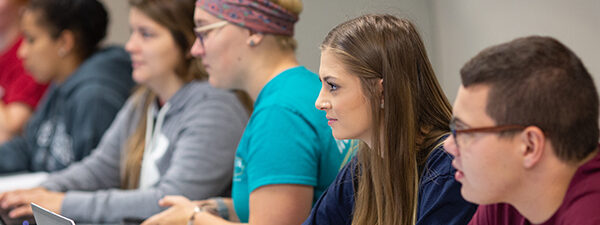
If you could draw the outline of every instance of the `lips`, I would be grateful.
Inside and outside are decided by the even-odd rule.
[[[333,123],[337,122],[337,119],[332,118],[328,117],[326,117],[328,120],[328,124],[330,127]]]
[[[132,60],[132,67],[135,69],[141,66],[142,65],[144,64],[140,61],[134,60]]]
[[[454,175],[455,179],[460,182],[460,180],[464,178],[464,174],[461,169],[457,167],[456,159],[452,161],[452,166],[457,170]]]

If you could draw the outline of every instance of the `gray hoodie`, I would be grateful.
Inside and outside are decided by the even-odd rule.
[[[232,93],[210,87],[207,82],[192,82],[180,89],[168,102],[170,106],[164,117],[160,131],[167,141],[165,153],[155,162],[159,172],[158,182],[148,188],[133,190],[125,190],[117,189],[120,185],[120,173],[124,154],[122,150],[128,138],[135,130],[140,116],[145,112],[131,99],[126,103],[92,155],[62,171],[53,174],[41,185],[49,190],[66,192],[62,207],[61,214],[80,222],[105,223],[116,223],[125,218],[146,218],[163,210],[158,205],[158,200],[167,195],[182,195],[192,199],[204,199],[225,194],[229,191],[233,172],[234,153],[249,116],[243,107]]]

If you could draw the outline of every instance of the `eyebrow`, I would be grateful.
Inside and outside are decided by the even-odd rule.
[[[325,75],[321,80],[321,77],[318,78],[322,81],[329,82],[331,80],[335,80],[336,78],[332,76],[328,75]]]
[[[196,26],[200,26],[205,23],[206,23],[206,21],[200,18],[198,19],[194,19],[194,22]]]
[[[462,121],[460,118],[456,117],[453,116],[451,120],[451,123],[455,123],[453,124],[464,126],[469,127],[469,125]]]

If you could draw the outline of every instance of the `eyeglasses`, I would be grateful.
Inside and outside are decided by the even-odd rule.
[[[466,146],[467,142],[464,135],[460,135],[460,139],[458,134],[463,134],[484,133],[496,133],[508,131],[517,131],[522,130],[526,128],[526,126],[518,125],[501,125],[495,126],[483,127],[464,129],[456,129],[456,120],[453,118],[449,125],[454,141],[458,149],[461,146]]]
[[[215,29],[220,28],[228,24],[228,21],[219,21],[221,22],[217,22],[200,27],[194,28],[194,33],[195,31],[196,36],[199,40],[203,48],[204,46],[204,39],[206,38],[210,31],[214,30]]]

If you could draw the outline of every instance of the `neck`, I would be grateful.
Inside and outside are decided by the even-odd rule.
[[[170,98],[174,96],[176,92],[180,90],[183,87],[184,83],[177,75],[173,74],[157,82],[153,82],[156,84],[150,84],[148,85],[151,90],[158,96],[159,101],[161,104],[165,104]]]
[[[18,37],[20,33],[19,27],[17,25],[13,25],[0,32],[0,53],[2,53],[9,49],[16,40]]]
[[[247,77],[246,84],[244,89],[255,102],[260,92],[267,83],[282,72],[286,70],[299,65],[299,64],[293,52],[272,51],[271,53],[260,54],[256,55],[251,67],[245,71],[250,71]],[[272,52],[280,52],[278,54]]]
[[[587,162],[591,159],[596,156],[597,152],[589,155],[586,159],[579,163],[566,163],[558,159],[554,154],[550,153],[550,157],[538,167],[533,169],[531,176],[524,177],[527,183],[526,187],[521,188],[513,193],[520,193],[514,196],[514,200],[509,202],[525,217],[531,222],[537,224],[545,222],[553,216],[563,203],[565,197],[570,186],[572,179],[579,167]]]
[[[72,74],[80,65],[82,62],[75,55],[71,54],[68,54],[62,61],[62,65],[58,68],[58,72],[57,76],[52,81],[58,84],[61,84],[67,80]]]

